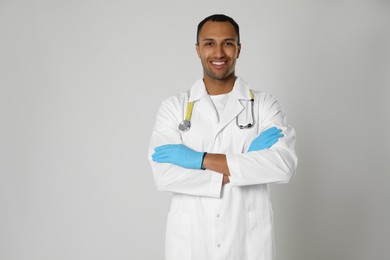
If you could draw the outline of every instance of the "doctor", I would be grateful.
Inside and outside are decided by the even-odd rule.
[[[203,67],[203,78],[197,81],[189,91],[169,98],[162,103],[159,109],[149,148],[149,158],[158,190],[172,192],[173,196],[166,229],[166,260],[274,260],[273,218],[268,188],[269,183],[289,183],[295,174],[297,158],[294,148],[295,142],[295,131],[287,122],[278,102],[274,97],[264,92],[253,91],[244,80],[235,76],[235,67],[241,48],[238,24],[231,18],[224,15],[213,15],[206,18],[198,25],[196,50]]]

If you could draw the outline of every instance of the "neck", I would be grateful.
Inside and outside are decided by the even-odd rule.
[[[229,93],[233,88],[236,78],[237,77],[233,74],[228,77],[224,79],[221,80],[208,77],[204,76],[203,80],[209,95],[217,95]]]

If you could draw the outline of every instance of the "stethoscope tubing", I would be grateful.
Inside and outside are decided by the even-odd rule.
[[[191,122],[192,112],[194,104],[194,101],[192,101],[187,103],[186,114],[185,119],[181,122],[180,123],[178,127],[180,131],[187,132],[191,127]],[[248,129],[253,127],[255,123],[254,116],[254,95],[251,89],[250,91],[251,101],[250,99],[251,107],[251,111],[252,123],[249,123],[245,125],[240,125],[238,122],[238,115],[236,118],[236,124],[238,128],[243,129]]]

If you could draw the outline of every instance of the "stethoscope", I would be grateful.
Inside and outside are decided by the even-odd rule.
[[[187,103],[186,115],[184,120],[180,123],[178,127],[179,129],[180,130],[184,132],[188,131],[191,127],[191,119],[194,102],[194,101]],[[251,128],[253,127],[255,122],[254,119],[253,106],[254,108],[254,95],[252,91],[253,90],[249,90],[251,99],[250,101],[251,111],[252,122],[242,125],[238,123],[238,115],[236,118],[236,125],[241,129],[246,129]]]

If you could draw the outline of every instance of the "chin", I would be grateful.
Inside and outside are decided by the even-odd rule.
[[[233,75],[233,73],[228,73],[230,74],[219,75],[215,75],[215,79],[221,80],[225,80],[231,78]]]

